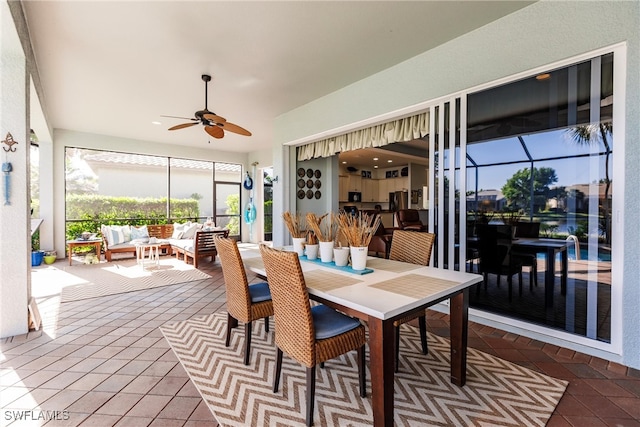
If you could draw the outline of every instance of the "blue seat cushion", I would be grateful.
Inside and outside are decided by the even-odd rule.
[[[249,292],[250,298],[252,303],[256,303],[271,300],[271,296],[269,287],[268,283],[265,282],[249,285]]]
[[[311,308],[311,312],[315,330],[315,337],[317,340],[330,338],[341,334],[361,326],[359,320],[352,318],[324,305],[318,305]]]

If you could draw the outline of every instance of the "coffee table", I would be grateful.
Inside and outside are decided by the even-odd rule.
[[[72,265],[72,260],[73,248],[80,246],[94,246],[96,249],[96,254],[99,260],[101,253],[101,249],[102,239],[92,239],[88,240],[76,239],[74,240],[68,240],[66,243],[68,247],[68,251],[69,265]]]
[[[137,263],[142,265],[143,270],[145,270],[147,266],[155,264],[157,267],[159,264],[159,257],[160,247],[163,245],[159,243],[148,243],[142,244],[136,244],[136,255]]]

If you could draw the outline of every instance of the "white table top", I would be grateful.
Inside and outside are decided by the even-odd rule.
[[[410,264],[369,257],[367,263],[367,268],[373,268],[374,272],[360,275],[323,266],[319,263],[302,260],[300,262],[310,294],[352,308],[375,318],[388,319],[425,304],[434,302],[481,281],[481,275],[429,267],[421,267]],[[267,276],[257,249],[239,248],[247,269],[257,274]],[[313,279],[322,286],[313,287]],[[340,284],[341,281],[348,284]]]

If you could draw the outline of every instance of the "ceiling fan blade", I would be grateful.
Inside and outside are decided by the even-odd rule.
[[[169,128],[168,130],[176,130],[181,129],[199,124],[198,122],[194,122],[190,123],[185,123],[177,125],[174,126]]]
[[[215,138],[219,139],[224,137],[224,133],[223,129],[218,126],[214,126],[208,125],[206,126],[205,127],[205,131],[210,135]]]
[[[211,113],[206,113],[208,114],[204,114],[203,117],[208,120],[212,121],[216,123],[225,123],[226,121],[226,119],[222,117]]]
[[[237,125],[230,122],[226,122],[218,124],[220,125],[223,129],[232,132],[242,135],[249,136],[253,135],[252,134],[251,132]]]
[[[189,118],[177,116],[159,115],[161,116],[159,117],[174,118],[187,120],[198,121],[198,119],[194,118]]]

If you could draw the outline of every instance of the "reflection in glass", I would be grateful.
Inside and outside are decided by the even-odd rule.
[[[540,222],[540,237],[567,242],[569,257],[565,294],[561,288],[562,265],[559,258],[555,260],[555,283],[548,284],[553,291],[553,306],[544,305],[546,254],[537,252],[538,286],[530,290],[525,285],[521,296],[515,291],[512,301],[507,301],[505,283],[500,287],[496,276],[489,275],[487,288],[481,287],[470,298],[473,307],[604,341],[610,341],[611,297],[611,207],[613,187],[611,169],[613,153],[613,54],[608,54],[584,62],[529,78],[469,95],[468,100],[467,190],[466,199],[469,244],[473,248],[475,225],[481,223],[515,223],[519,221]],[[595,94],[590,93],[593,87],[600,87]],[[531,271],[524,267],[525,278]]]

